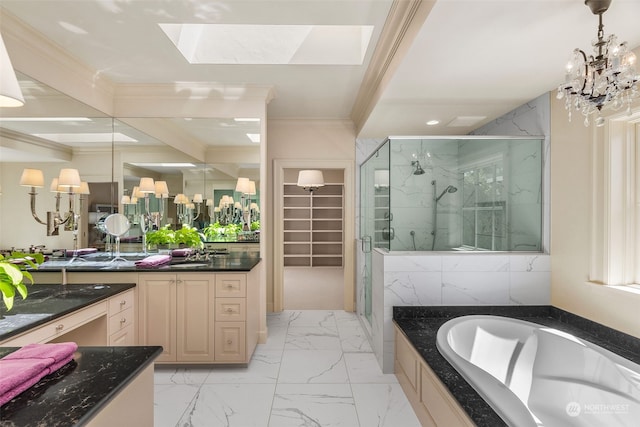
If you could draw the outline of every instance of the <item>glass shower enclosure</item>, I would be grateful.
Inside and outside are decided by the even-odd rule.
[[[363,273],[364,307],[361,312],[371,322],[371,253],[375,247],[391,251],[453,251],[466,252],[489,251],[542,251],[542,215],[543,137],[459,136],[435,136],[431,137],[390,137],[360,166],[360,234],[364,263]]]

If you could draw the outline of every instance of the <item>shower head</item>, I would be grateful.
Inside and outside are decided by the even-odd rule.
[[[421,175],[425,173],[424,169],[421,166],[419,162],[419,161],[415,160],[417,161],[413,161],[412,160],[411,165],[416,167],[413,173],[415,175]]]
[[[450,185],[446,187],[435,200],[437,202],[447,193],[454,193],[458,190],[457,187],[453,186],[454,185]]]

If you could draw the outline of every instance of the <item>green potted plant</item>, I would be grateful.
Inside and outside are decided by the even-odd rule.
[[[154,246],[160,249],[168,249],[170,245],[176,243],[176,232],[171,229],[169,224],[168,224],[157,230],[151,230],[146,233],[146,237],[147,247],[150,248]]]
[[[204,237],[197,229],[186,224],[183,224],[181,229],[175,230],[175,243],[184,246],[192,248],[200,248],[204,247],[203,239]]]
[[[27,298],[28,290],[24,281],[25,277],[32,285],[34,283],[33,278],[27,268],[37,268],[37,264],[44,262],[44,257],[41,253],[30,254],[26,254],[14,252],[10,256],[6,257],[0,254],[0,291],[2,294],[3,300],[7,310],[12,310],[14,299],[17,290],[23,300]],[[22,261],[17,264],[16,260]]]

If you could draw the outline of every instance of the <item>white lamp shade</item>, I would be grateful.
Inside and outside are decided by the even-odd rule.
[[[187,196],[182,193],[180,193],[175,196],[174,201],[175,204],[187,204],[189,201],[187,197]]]
[[[90,190],[89,189],[88,184],[86,181],[82,181],[80,187],[75,188],[73,189],[73,193],[84,195],[88,195],[90,194]]]
[[[195,209],[195,207],[194,203],[186,203],[186,205],[187,209],[191,209],[191,210]]]
[[[213,206],[213,204],[214,200],[212,199],[207,199],[206,202],[206,206]]]
[[[65,188],[73,188],[80,187],[81,181],[78,170],[70,168],[62,168],[60,172],[58,179],[58,186]]]
[[[60,178],[53,178],[50,185],[50,191],[53,192],[60,192],[65,191],[58,185],[59,179]]]
[[[198,193],[196,193],[193,198],[193,203],[201,203],[203,202],[203,198],[202,194]]]
[[[250,179],[249,184],[249,189],[248,194],[251,195],[255,195],[256,193],[256,185],[255,181],[251,181]]]
[[[314,188],[324,186],[324,181],[323,174],[321,170],[301,170],[298,175],[298,180],[297,185],[301,187],[310,188]]]
[[[131,199],[131,204],[137,204],[138,200],[138,197],[134,196],[132,196]]]
[[[214,212],[218,213],[219,211],[220,213],[220,208],[219,207],[215,207],[214,210]]]
[[[166,181],[155,181],[155,186],[154,191],[157,197],[163,198],[163,195],[169,193],[169,190]]]
[[[131,204],[131,200],[130,196],[126,195],[123,195],[121,198],[121,204],[125,205],[130,204]]]
[[[42,171],[37,169],[24,169],[21,176],[20,183],[21,186],[26,186],[37,187],[41,188],[44,187],[44,179]]]
[[[139,187],[139,191],[144,194],[149,194],[154,193],[156,192],[155,185],[153,178],[147,177],[142,177],[140,180]]]
[[[238,209],[242,209],[242,207],[240,203],[241,202],[235,202],[234,207],[234,208]]]
[[[24,99],[15,73],[3,40],[0,35],[0,107],[19,107],[24,105]]]
[[[249,183],[249,179],[245,177],[239,177],[236,186],[235,191],[238,192],[245,194],[249,192],[250,188]]]
[[[250,209],[253,210],[259,211],[259,209],[257,203],[251,203],[250,205]]]

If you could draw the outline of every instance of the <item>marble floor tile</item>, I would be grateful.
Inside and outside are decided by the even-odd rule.
[[[200,385],[177,384],[156,384],[154,387],[154,427],[175,427],[187,408],[198,392]]]
[[[156,365],[154,372],[154,376],[155,384],[193,384],[198,385],[202,384],[210,373],[210,369],[197,367],[189,368],[173,368]]]
[[[266,343],[257,346],[251,361],[247,366],[222,365],[218,366],[180,368],[159,366],[155,370],[154,405],[155,427],[403,427],[419,426],[416,417],[394,375],[383,374],[357,315],[339,310],[292,310],[267,315],[269,337]]]
[[[341,350],[341,345],[340,338],[336,329],[322,326],[290,326],[288,329],[284,350]]]
[[[343,353],[341,350],[284,350],[278,379],[278,383],[348,383],[348,377],[344,360]]]
[[[393,374],[383,374],[374,353],[345,353],[344,356],[350,381],[352,384],[359,383],[397,383],[397,377]]]
[[[179,422],[179,427],[203,427],[207,426],[234,427],[263,427],[268,425],[275,388],[275,384],[204,384],[187,408]]]
[[[346,384],[279,384],[276,388],[269,427],[306,427],[310,426],[335,427],[360,427],[350,386]]]
[[[204,382],[207,384],[215,383],[238,384],[265,384],[276,383],[280,366],[282,355],[282,351],[275,351],[256,349],[250,363],[246,367],[242,366],[236,367],[232,365],[228,366],[223,366],[211,369],[209,375]]]
[[[363,427],[420,427],[420,424],[416,416],[399,384],[351,384],[352,390],[360,424]]]

